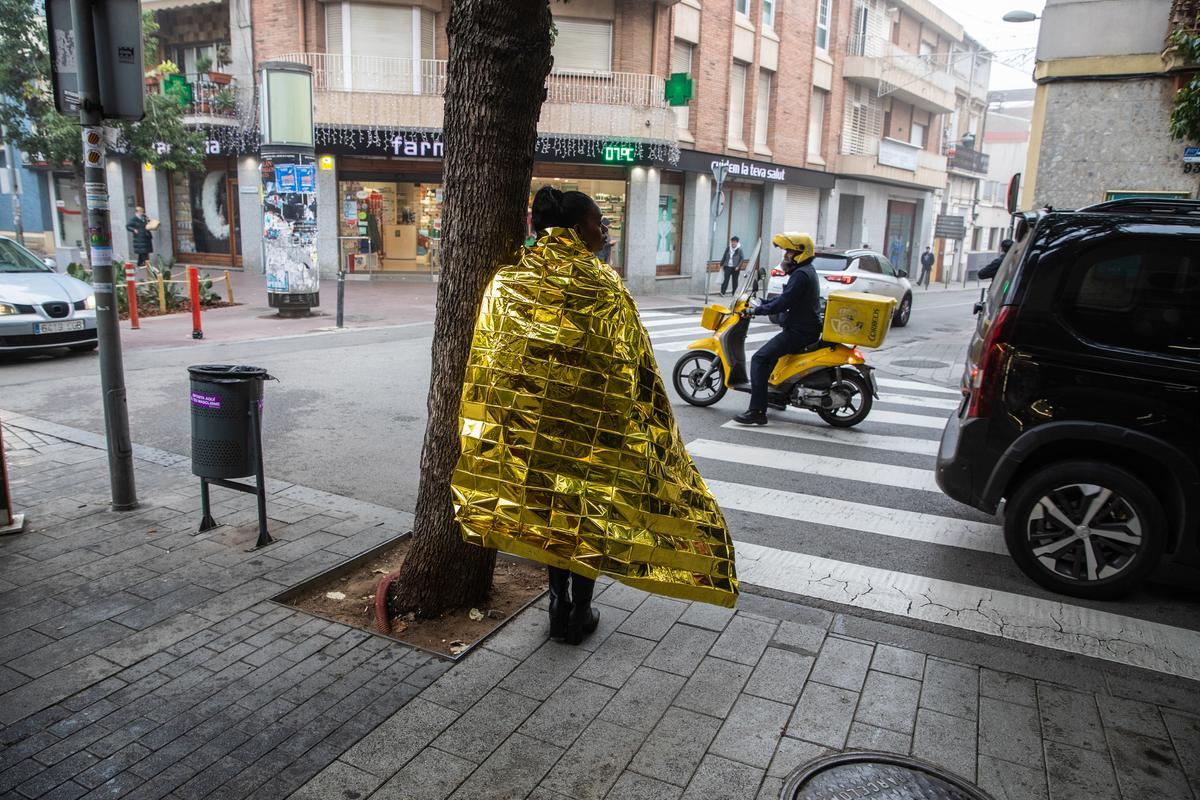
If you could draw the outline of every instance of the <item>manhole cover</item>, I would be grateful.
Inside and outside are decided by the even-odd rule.
[[[912,800],[990,800],[988,795],[964,780],[933,765],[904,756],[871,752],[847,752],[810,762],[790,775],[780,796],[782,800]]]
[[[923,369],[932,369],[948,367],[950,363],[941,361],[922,359],[912,359],[910,360],[901,360],[892,362],[893,365],[903,367]]]

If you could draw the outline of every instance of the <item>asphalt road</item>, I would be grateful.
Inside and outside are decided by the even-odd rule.
[[[745,406],[745,396],[733,394],[709,409],[696,409],[675,398],[677,421],[701,469],[725,507],[735,539],[778,551],[799,553],[872,570],[1012,593],[1033,602],[1062,600],[1033,586],[996,547],[994,520],[929,488],[934,447],[954,396],[945,389],[902,382],[883,389],[879,411],[923,417],[917,425],[868,420],[854,432],[889,438],[849,440],[804,412],[788,412],[765,429],[722,427]],[[264,340],[219,345],[196,342],[166,349],[127,350],[125,364],[133,441],[178,453],[188,453],[187,364],[242,363],[264,366],[279,380],[266,389],[265,454],[269,476],[405,510],[414,508],[433,326],[419,322],[407,327],[270,338],[270,320],[264,320]],[[96,354],[69,354],[0,364],[0,408],[100,433],[103,429]],[[918,293],[909,327],[891,332],[885,349],[960,338],[964,349],[974,322],[970,309],[978,294],[970,291]],[[1194,592],[1154,586],[1121,603],[1077,605],[1199,631]],[[666,384],[679,350],[664,349],[701,333],[694,314],[658,311],[646,314]],[[795,513],[814,517],[797,523]]]

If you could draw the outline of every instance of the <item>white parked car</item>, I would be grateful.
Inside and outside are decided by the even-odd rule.
[[[90,350],[98,347],[94,294],[91,285],[67,275],[59,274],[47,263],[11,239],[0,237],[0,353],[34,352],[54,348],[68,347],[73,350]]]
[[[814,266],[820,279],[820,307],[823,315],[826,299],[831,292],[842,291],[864,292],[896,298],[897,304],[892,323],[896,328],[907,325],[911,315],[912,299],[912,287],[907,278],[907,270],[893,266],[883,254],[871,250],[859,249],[839,250],[817,249],[814,259]],[[780,294],[788,278],[781,268],[777,267],[770,272],[767,297],[772,298]]]

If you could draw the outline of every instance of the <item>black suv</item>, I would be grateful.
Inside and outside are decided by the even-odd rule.
[[[979,318],[968,351],[961,405],[943,432],[936,470],[938,484],[950,497],[992,514],[1004,500],[1004,530],[1008,549],[1024,573],[1052,591],[1087,598],[1112,598],[1126,592],[1157,568],[1159,578],[1196,580],[1200,573],[1200,202],[1125,199],[1071,211],[1049,211],[1019,216],[1016,243],[1009,251],[977,311]]]

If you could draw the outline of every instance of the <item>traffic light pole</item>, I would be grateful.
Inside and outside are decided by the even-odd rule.
[[[71,14],[75,37],[79,92],[80,121],[82,133],[89,255],[95,296],[101,384],[113,510],[120,512],[138,507],[135,486],[132,453],[112,263],[113,257],[108,195],[105,170],[105,146],[91,0],[70,0]]]

